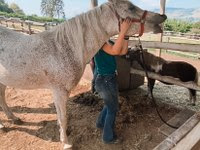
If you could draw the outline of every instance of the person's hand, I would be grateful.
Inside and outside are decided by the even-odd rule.
[[[126,34],[128,30],[132,24],[132,22],[130,18],[126,18],[123,22],[120,23],[120,32],[125,35],[126,35]]]

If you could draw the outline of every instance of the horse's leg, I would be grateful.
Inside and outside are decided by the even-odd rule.
[[[190,89],[189,88],[189,92],[190,104],[194,106],[197,104],[195,104],[196,102],[196,90]]]
[[[23,122],[18,118],[14,115],[8,106],[5,101],[5,92],[6,86],[0,83],[0,105],[2,108],[4,112],[8,118],[9,119],[10,119],[16,124],[22,124]]]
[[[68,144],[68,141],[66,133],[67,118],[66,117],[66,102],[69,96],[69,92],[65,90],[67,89],[63,88],[60,88],[58,87],[53,89],[53,98],[57,113],[58,124],[60,125],[60,139],[62,143],[63,141],[64,145],[64,149],[66,150],[71,148],[73,146]]]
[[[155,83],[155,79],[153,79],[149,78],[148,81],[148,90],[147,97],[150,97],[151,95],[152,92],[153,94],[153,90]]]

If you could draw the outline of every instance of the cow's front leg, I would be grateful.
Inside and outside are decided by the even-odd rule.
[[[57,113],[57,116],[58,122],[60,126],[60,137],[61,143],[62,141],[64,145],[64,149],[67,150],[71,149],[72,147],[73,146],[69,144],[68,141],[66,133],[67,118],[66,117],[66,101],[67,101],[69,96],[69,92],[64,88],[57,87],[53,89],[53,98]]]

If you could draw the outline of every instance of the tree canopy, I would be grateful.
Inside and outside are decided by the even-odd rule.
[[[9,7],[10,8],[15,12],[13,13],[20,14],[24,14],[23,10],[21,9],[20,8],[16,3],[11,3]]]
[[[60,18],[60,15],[65,16],[64,9],[64,4],[63,0],[42,0],[41,3],[41,11],[44,16],[53,17],[51,18],[58,16],[56,17]]]
[[[2,12],[13,13],[13,10],[10,8],[9,7],[7,3],[6,4],[4,0],[0,0],[0,12]]]

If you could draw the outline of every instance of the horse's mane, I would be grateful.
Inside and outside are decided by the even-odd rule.
[[[56,42],[63,46],[65,46],[66,42],[72,47],[76,48],[87,49],[88,47],[88,45],[86,45],[85,39],[90,40],[92,44],[99,44],[97,43],[103,40],[100,40],[106,37],[104,36],[108,36],[100,21],[100,17],[102,13],[102,8],[106,6],[108,4],[106,4],[101,5],[101,6],[87,12],[79,15],[75,17],[68,20],[54,28],[55,33],[56,32],[55,36]]]

